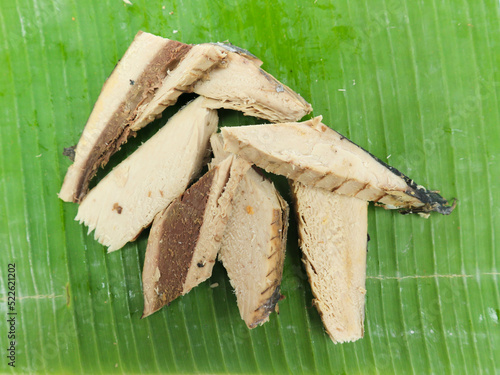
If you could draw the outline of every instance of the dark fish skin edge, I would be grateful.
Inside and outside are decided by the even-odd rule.
[[[76,190],[73,197],[73,202],[80,203],[85,197],[88,191],[88,186],[90,181],[95,175],[100,167],[104,167],[108,162],[111,156],[120,149],[123,144],[127,142],[129,138],[136,136],[136,132],[131,130],[131,126],[135,120],[135,111],[140,103],[147,98],[152,99],[155,85],[159,83],[167,74],[168,70],[174,70],[180,62],[193,46],[175,41],[171,41],[161,49],[153,60],[149,64],[147,69],[134,82],[134,86],[144,87],[128,93],[126,98],[115,111],[110,122],[106,126],[93,147],[92,155],[84,166],[84,171],[79,178]],[[117,63],[108,78],[112,76],[118,64]]]
[[[276,305],[280,300],[283,297],[280,293],[280,285],[278,285],[275,289],[273,293],[262,305],[259,309],[263,309],[263,313],[262,314],[263,318],[253,323],[250,327],[250,328],[254,328],[256,327],[267,318],[270,314],[276,310]]]
[[[230,52],[233,52],[243,56],[247,56],[251,58],[251,59],[255,59],[260,60],[259,58],[247,50],[240,47],[236,46],[231,43],[227,42],[220,42],[216,43],[208,43],[211,44],[216,45],[221,47],[224,48]]]
[[[276,304],[282,299],[286,297],[280,294],[280,288],[282,276],[282,270],[281,275],[279,279],[278,284],[270,297],[260,306],[258,310],[262,310],[261,316],[262,318],[250,325],[250,328],[255,328],[260,324],[266,319],[267,319],[272,312],[278,312]],[[288,227],[287,223],[289,222],[289,208],[287,205],[284,209],[282,206],[282,237],[282,246],[284,246],[284,251],[286,248],[286,241],[288,233]],[[253,169],[263,178],[266,179],[266,178],[261,169],[253,165]],[[281,271],[284,265],[282,262]],[[284,263],[284,257],[282,261]]]
[[[271,296],[262,306],[262,307],[267,315],[275,311],[275,307],[278,302],[281,298],[280,289],[280,285],[278,285]]]
[[[379,163],[404,180],[408,186],[408,188],[405,193],[416,198],[422,202],[424,206],[412,208],[404,208],[399,210],[400,214],[421,213],[429,213],[434,211],[444,215],[449,215],[455,209],[458,200],[454,198],[452,204],[449,206],[449,202],[437,193],[428,190],[424,188],[419,188],[415,182],[395,168],[389,165],[362,147],[353,142],[348,138],[337,132],[341,137],[341,139],[345,139],[354,145],[360,148],[366,152]]]

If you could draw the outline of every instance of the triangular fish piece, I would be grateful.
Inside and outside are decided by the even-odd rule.
[[[252,55],[232,46],[227,46],[227,56],[223,63],[216,69],[212,70],[205,79],[198,81],[193,88],[194,92],[207,98],[205,105],[211,108],[223,108],[241,111],[246,115],[260,118],[275,122],[297,121],[312,111],[312,107],[303,98],[288,87],[260,68],[262,62]]]
[[[269,315],[277,309],[277,304],[281,296],[280,290],[285,254],[288,223],[288,206],[270,180],[264,177],[251,167],[241,181],[232,203],[232,208],[219,251],[219,258],[226,269],[232,286],[235,290],[240,315],[249,328],[254,328],[269,320]],[[213,151],[216,159],[228,155],[222,149],[222,138],[217,134],[212,136],[211,142]]]
[[[313,294],[315,298],[313,302],[319,312],[325,328],[332,340],[337,343],[356,341],[364,336],[366,260],[367,252],[367,201],[330,192],[324,189],[305,186],[296,181],[292,185],[292,192],[298,225],[299,241],[303,256],[303,260]]]
[[[156,91],[170,71],[174,71],[179,64],[190,52],[192,46],[166,39],[147,33],[139,32],[105,83],[84,129],[75,151],[74,163],[68,168],[59,196],[64,201],[80,202],[87,193],[89,182],[100,166],[104,166],[112,155],[116,152],[139,127],[134,125],[140,108],[152,100]],[[182,93],[176,91],[175,100]]]
[[[117,250],[136,238],[143,228],[150,224],[157,213],[166,207],[185,190],[189,183],[199,174],[208,153],[210,136],[217,130],[218,117],[216,111],[204,108],[201,104],[202,98],[198,98],[176,113],[164,127],[115,168],[91,190],[80,205],[76,219],[89,227],[89,232],[95,229],[95,238],[104,245],[109,247],[108,251]]]
[[[210,277],[232,207],[231,202],[242,178],[250,167],[249,163],[230,154],[216,165],[174,201],[164,210],[157,215],[153,223],[147,247],[143,272],[144,310],[143,317],[149,316],[178,297],[187,293],[194,287]]]
[[[222,129],[226,150],[237,154],[269,172],[282,175],[308,186],[319,187],[343,195],[351,196],[364,200],[378,202],[389,208],[401,209],[407,212],[427,213],[433,211],[445,214],[451,213],[454,208],[440,195],[421,186],[394,168],[389,166],[340,134],[323,124],[321,116],[304,122],[232,127],[226,127]]]

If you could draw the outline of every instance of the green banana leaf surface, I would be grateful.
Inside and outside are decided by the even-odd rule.
[[[0,5],[0,344],[0,373],[71,374],[211,373],[404,374],[492,374],[500,372],[499,282],[500,214],[500,3],[495,0],[336,0],[203,1],[185,0],[1,0]],[[315,110],[307,117],[323,115],[322,121],[428,188],[440,191],[445,198],[458,198],[458,206],[450,216],[433,215],[428,219],[369,206],[365,338],[354,343],[334,344],[323,329],[301,261],[295,218],[291,218],[279,311],[265,325],[249,331],[239,315],[234,294],[222,265],[216,264],[212,278],[148,319],[140,319],[143,307],[141,277],[148,232],[111,255],[74,219],[78,205],[60,201],[57,195],[70,162],[62,150],[76,144],[104,82],[139,30],[188,43],[227,41],[250,51],[264,61],[263,68],[307,99]],[[188,97],[183,99],[137,135],[99,173],[93,184],[157,131]],[[263,123],[231,111],[220,111],[221,126]],[[286,200],[291,201],[285,178],[273,178]],[[8,298],[15,287],[15,306]]]

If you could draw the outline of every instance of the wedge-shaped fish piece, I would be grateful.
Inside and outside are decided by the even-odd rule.
[[[130,136],[160,115],[165,106],[174,104],[182,92],[190,91],[191,86],[224,58],[225,54],[223,48],[204,45],[193,46],[155,36],[149,33],[139,32],[133,42],[117,65],[104,85],[86,125],[76,149],[74,164],[69,167],[59,197],[65,201],[80,202],[87,193],[89,181],[95,174],[99,166],[104,166],[110,158]]]
[[[249,163],[243,160],[235,160],[235,156],[231,155],[222,161],[203,176],[185,192],[175,200],[164,210],[156,216],[151,230],[146,253],[143,274],[144,310],[143,317],[150,315],[179,296],[187,293],[194,287],[210,277],[215,260],[220,247],[223,234],[231,209],[231,202],[240,181],[250,167]]]
[[[291,89],[278,81],[271,75],[260,68],[262,61],[242,49],[229,45],[217,44],[229,50],[227,57],[218,69],[214,69],[205,79],[197,82],[193,87],[194,92],[207,98],[205,105],[211,108],[223,108],[241,111],[246,115],[258,117],[274,122],[297,121],[312,111],[312,106]]]
[[[218,117],[216,111],[201,107],[202,98],[198,98],[186,106],[170,119],[168,123],[124,161],[115,168],[93,189],[89,193],[80,205],[76,219],[86,224],[89,228],[89,232],[95,229],[95,238],[101,243],[109,247],[109,251],[117,250],[137,237],[143,228],[149,225],[157,213],[162,210],[184,191],[193,178],[199,173],[209,148],[209,138],[217,129]]]
[[[219,257],[227,271],[231,284],[235,290],[238,305],[241,316],[249,328],[253,328],[269,320],[269,316],[277,307],[277,303],[280,298],[280,290],[286,246],[286,242],[288,223],[288,206],[274,186],[272,182],[262,176],[253,169],[249,169],[243,178],[233,200],[232,209],[219,252]],[[219,134],[212,136],[211,143],[216,160],[228,154],[223,151],[222,137]]]
[[[194,84],[200,80],[206,78],[211,70],[220,66],[226,59],[227,53],[223,48],[209,44],[202,44],[190,46],[190,50],[179,64],[177,68],[167,74],[161,85],[155,92],[154,96],[148,103],[142,104],[139,108],[137,117],[132,127],[133,130],[137,130],[145,126],[150,122],[161,116],[164,109],[174,104],[182,93],[192,92]]]
[[[243,111],[247,114],[254,115],[273,121],[296,121],[312,110],[310,105],[290,89],[259,68],[260,60],[238,48],[220,44],[211,44],[189,45],[155,36],[147,33],[139,32],[131,45],[105,84],[86,125],[76,149],[74,164],[69,167],[59,197],[65,201],[80,202],[87,193],[89,182],[100,166],[104,166],[110,158],[130,136],[156,118],[160,117],[163,110],[176,102],[179,96],[185,92],[195,92],[210,98],[204,105],[211,108],[229,108]],[[196,86],[199,81],[205,82]]]
[[[175,103],[181,92],[194,92],[207,98],[203,105],[214,109],[223,108],[241,111],[248,115],[255,116],[272,121],[297,121],[312,110],[311,106],[301,97],[292,90],[261,69],[262,61],[247,51],[229,44],[215,43],[208,43],[193,46],[174,71],[169,73],[161,85],[156,91],[153,99],[145,105],[140,106],[136,120],[131,129],[135,130],[142,127],[159,116],[165,108]]]
[[[295,181],[292,186],[298,223],[300,245],[306,270],[314,297],[314,303],[320,315],[326,330],[333,341],[337,343],[354,341],[363,337],[364,332],[366,260],[367,244],[367,205],[366,201],[329,192],[323,189],[305,186]]]
[[[322,117],[321,116],[301,123],[290,123],[236,127],[227,127],[222,129],[225,149],[239,155],[269,172],[282,175],[308,186],[319,187],[343,195],[356,197],[360,199],[382,203],[387,208],[402,209],[406,212],[415,212],[426,213],[434,211],[444,214],[450,214],[454,208],[440,195],[416,184],[410,179],[394,168],[389,166],[343,136],[321,123]]]
[[[269,320],[269,315],[277,309],[277,304],[281,296],[280,290],[286,246],[286,240],[288,224],[288,206],[270,181],[251,168],[243,179],[233,202],[233,210],[229,219],[222,241],[219,257],[227,271],[231,284],[235,290],[240,315],[249,328],[254,328]]]
[[[213,223],[212,215],[229,173],[229,168],[221,169],[216,167],[203,176],[184,193],[170,204],[166,209],[158,214],[153,223],[148,241],[142,277],[143,281],[144,307],[143,318],[152,314],[178,297],[187,293],[196,285],[210,277],[220,243],[215,240],[207,222]]]

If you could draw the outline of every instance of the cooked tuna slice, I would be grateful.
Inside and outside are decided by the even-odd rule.
[[[246,115],[258,117],[273,122],[298,121],[312,110],[312,106],[291,89],[260,68],[262,62],[254,56],[236,47],[219,44],[227,49],[227,57],[218,69],[212,70],[206,79],[198,81],[194,86],[194,92],[207,98],[205,106],[212,108],[223,108],[241,111]]]
[[[225,59],[228,53],[223,48],[209,44],[193,45],[185,57],[173,71],[169,71],[160,87],[156,91],[153,98],[150,102],[142,104],[139,108],[137,116],[132,126],[132,130],[136,130],[142,128],[150,122],[159,117],[165,108],[174,104],[182,93],[191,92],[195,83],[207,76],[211,70],[219,66]]]
[[[367,202],[357,198],[336,194],[323,189],[305,186],[295,181],[292,185],[299,230],[299,240],[303,255],[303,259],[313,294],[315,298],[313,302],[319,312],[325,328],[332,340],[337,343],[354,341],[362,338],[364,333],[365,297],[366,291],[365,287],[367,240]]]
[[[311,111],[310,105],[287,87],[281,84],[259,67],[262,62],[247,52],[236,47],[222,44],[213,44],[189,45],[155,36],[149,33],[139,32],[133,42],[104,85],[86,125],[76,149],[75,161],[69,168],[59,195],[62,200],[80,203],[88,190],[88,184],[100,166],[104,166],[112,155],[137,131],[159,116],[165,108],[175,103],[183,92],[195,92],[208,95],[207,108],[228,108],[242,110],[247,114],[254,115],[273,121],[294,121]],[[199,80],[205,81],[201,86],[195,86]],[[209,73],[216,68],[217,72]]]
[[[242,180],[232,203],[232,209],[219,252],[219,257],[227,271],[231,284],[236,291],[237,301],[241,317],[249,328],[253,328],[269,320],[269,316],[277,307],[277,303],[280,298],[280,288],[285,254],[288,223],[288,206],[270,181],[262,176],[253,169],[249,169]],[[213,164],[231,154],[223,150],[223,140],[221,134],[214,134],[211,138],[211,144],[214,155]],[[237,156],[235,160],[243,160]]]
[[[241,317],[249,328],[254,328],[269,320],[269,315],[277,309],[277,304],[281,296],[280,290],[286,246],[286,240],[288,224],[288,206],[270,181],[258,173],[254,169],[250,169],[241,182],[233,202],[233,208],[222,241],[219,257],[227,271],[231,284],[234,288]]]
[[[101,243],[109,247],[109,251],[117,250],[138,236],[142,229],[150,224],[157,213],[162,210],[184,191],[193,178],[199,173],[209,148],[209,138],[217,129],[218,118],[216,111],[201,107],[202,98],[198,98],[186,106],[170,119],[168,123],[124,161],[115,168],[91,190],[80,205],[76,219],[88,226],[90,232],[95,229],[95,238]]]
[[[130,136],[158,116],[165,107],[174,103],[180,94],[191,86],[224,57],[224,50],[219,47],[208,48],[201,46],[193,46],[166,39],[140,31],[105,83],[86,125],[76,149],[75,162],[69,168],[59,195],[62,200],[67,201],[80,202],[87,193],[89,181],[95,174],[99,166],[104,166],[110,158]],[[161,105],[157,103],[160,97]]]
[[[150,315],[179,296],[188,293],[191,289],[211,276],[212,270],[231,209],[231,202],[242,177],[246,174],[250,164],[243,160],[236,160],[235,156],[231,155],[215,166],[165,209],[157,215],[153,223],[147,247],[143,272],[144,310],[143,317]]]
[[[446,200],[438,194],[421,186],[394,168],[386,164],[332,129],[321,123],[322,117],[321,116],[301,123],[290,123],[236,127],[227,127],[222,129],[225,149],[239,155],[269,172],[282,175],[309,186],[322,188],[337,193],[383,204],[388,208],[402,209],[404,213],[412,212],[425,213],[436,211],[442,214],[450,214],[454,208],[454,204],[450,206]]]

